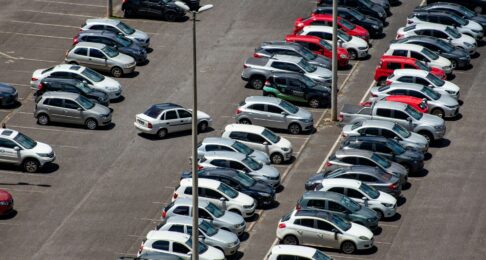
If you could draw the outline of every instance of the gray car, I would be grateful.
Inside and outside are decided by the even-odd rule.
[[[215,226],[206,220],[202,219],[199,219],[199,235],[202,241],[206,244],[214,247],[222,251],[226,256],[233,255],[238,252],[237,251],[240,245],[240,241],[237,235],[229,231],[223,230]],[[190,235],[192,234],[192,217],[188,216],[173,216],[168,219],[164,225],[159,225],[156,230],[163,231],[170,231],[184,233]]]
[[[228,211],[223,211],[213,204],[204,200],[198,200],[198,214],[199,218],[209,221],[212,224],[217,227],[234,233],[239,236],[242,235],[246,228],[246,223],[241,215]],[[161,225],[165,224],[170,217],[177,216],[192,216],[192,199],[188,198],[180,198],[164,207],[162,212],[161,221]]]
[[[118,78],[126,74],[130,74],[135,70],[136,64],[134,58],[119,52],[117,49],[104,44],[88,42],[81,42],[71,48],[67,53],[65,58],[65,62],[71,64],[79,64],[96,70],[108,72],[113,76]]]
[[[88,129],[93,130],[100,126],[111,124],[112,114],[113,110],[105,106],[96,103],[76,93],[60,92],[45,92],[42,96],[36,103],[34,111],[34,116],[37,120],[38,124],[42,125],[46,125],[52,122],[75,124],[83,125]]]
[[[137,41],[143,48],[148,48],[150,44],[150,38],[147,33],[131,27],[120,20],[104,18],[96,18],[94,19],[87,19],[85,23],[81,26],[81,30],[85,31],[86,30],[106,30],[111,31],[115,33],[123,35],[128,38]]]
[[[270,41],[261,43],[260,47],[255,49],[254,57],[271,57],[277,54],[283,55],[287,55],[301,57],[311,64],[325,68],[331,70],[331,59],[321,55],[314,53],[300,44],[296,43],[289,42],[283,41]]]
[[[372,230],[377,229],[379,220],[375,211],[366,207],[362,206],[348,197],[344,195],[335,192],[315,191],[309,191],[304,193],[298,201],[296,207],[298,210],[302,209],[321,210],[338,215],[348,220],[365,226]]]
[[[240,142],[232,139],[219,137],[206,137],[203,141],[198,144],[198,155],[203,155],[209,152],[218,151],[225,151],[236,152],[244,154],[264,164],[270,164],[270,158],[266,153],[261,151],[255,150]]]
[[[245,98],[247,99],[240,103],[235,116],[236,121],[241,123],[250,122],[254,124],[266,127],[280,129],[286,129],[292,134],[299,134],[303,131],[311,131],[314,127],[312,114],[308,111],[302,108],[300,108],[288,102],[275,97],[255,96]]]
[[[347,167],[331,167],[327,168],[322,172],[316,174],[308,178],[305,184],[305,190],[313,190],[320,189],[321,181],[326,178],[339,178],[359,180],[376,189],[390,194],[397,198],[401,195],[402,185],[399,178],[382,170],[381,168],[370,166],[355,165]]]

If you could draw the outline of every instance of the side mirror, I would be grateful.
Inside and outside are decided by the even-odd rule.
[[[76,109],[81,112],[83,111],[83,108],[79,107]]]
[[[431,84],[429,84],[428,87],[433,88],[435,87]]]
[[[368,207],[368,198],[366,197],[362,197],[362,198],[364,202],[365,207]]]
[[[205,240],[205,236],[201,234],[200,233],[198,237],[200,241],[204,241]]]
[[[87,84],[89,83],[85,80],[81,81],[85,84]]]
[[[332,231],[334,234],[334,239],[337,240],[338,238],[338,233],[337,229],[332,229]]]
[[[406,120],[410,123],[412,123],[412,118],[410,117],[409,116]]]
[[[20,151],[21,150],[19,146],[15,146],[13,149],[16,151]]]
[[[270,144],[266,141],[262,144],[266,146]]]
[[[226,210],[226,203],[227,199],[223,197],[221,197],[220,200],[222,204],[222,209],[225,210]]]
[[[281,111],[281,115],[286,116],[290,115],[288,113],[283,111],[282,113]]]
[[[338,46],[341,47],[343,46],[343,41],[339,40],[338,41]]]

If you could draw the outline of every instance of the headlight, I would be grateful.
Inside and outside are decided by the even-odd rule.
[[[344,59],[348,58],[347,55],[343,54],[342,55],[341,53],[340,58]]]
[[[369,48],[367,47],[358,47],[359,50],[366,50]]]
[[[49,153],[36,153],[38,156],[43,157],[49,157],[52,155]]]
[[[437,125],[439,126],[434,126],[434,129],[439,130],[443,129],[443,126],[441,125]]]
[[[360,236],[359,239],[367,241],[369,240],[369,238],[364,236]]]
[[[308,123],[312,122],[312,119],[299,119],[299,121],[304,123]]]
[[[470,47],[474,46],[473,45],[467,42],[464,42],[464,45],[469,48]]]
[[[380,27],[376,25],[372,25],[371,27],[376,30],[380,29],[378,28]]]
[[[394,207],[393,206],[393,204],[386,203],[382,203],[382,205],[388,208]]]
[[[267,193],[263,192],[258,192],[259,195],[265,197],[271,197],[271,195]]]
[[[287,152],[291,150],[289,148],[285,148],[285,147],[281,149],[285,152]]]
[[[472,29],[473,32],[477,33],[481,33],[483,31],[481,30],[476,30]]]
[[[446,92],[452,95],[456,95],[456,92],[448,90],[446,90]],[[449,107],[449,106],[448,105],[448,107]]]
[[[370,223],[375,221],[375,219],[373,218],[368,218],[367,221],[370,222]]]
[[[106,87],[104,88],[108,91],[116,91],[119,90],[115,87]]]
[[[244,205],[243,207],[246,209],[250,209],[255,205],[252,204],[250,205]]]

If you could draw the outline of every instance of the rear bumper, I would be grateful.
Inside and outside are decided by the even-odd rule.
[[[153,128],[148,128],[144,126],[143,126],[137,122],[134,122],[134,127],[135,125],[136,129],[144,133],[149,134],[156,134],[157,132],[157,130]]]

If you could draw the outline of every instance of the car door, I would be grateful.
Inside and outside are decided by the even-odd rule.
[[[160,16],[162,15],[162,11],[161,0],[143,0],[141,3],[143,7],[144,11],[146,15],[155,17]]]
[[[108,62],[108,57],[103,53],[99,50],[95,48],[90,48],[89,51],[89,59],[88,64],[90,65],[86,67],[88,67],[99,70],[104,71],[109,71]]]
[[[199,188],[199,195],[201,198],[214,204],[218,207],[222,209],[223,209],[223,204],[221,200],[220,200],[223,196],[226,200],[226,197],[214,190],[209,188]]]
[[[152,248],[156,250],[157,251],[166,252],[170,252],[170,242],[165,240],[157,240],[152,243]]]
[[[160,116],[161,127],[166,127],[169,133],[182,131],[181,123],[178,117],[176,110],[169,110]]]
[[[251,143],[250,147],[256,150],[263,151],[269,154],[269,145],[272,143],[270,142],[260,135],[251,133],[248,133],[247,135],[247,139],[249,143]]]
[[[314,219],[306,218],[299,218],[301,219],[297,219],[293,222],[297,229],[295,229],[300,237],[299,240],[302,244],[311,245],[316,245],[319,240],[318,236],[319,232],[315,227],[314,229]]]
[[[394,119],[393,121],[401,125],[409,130],[413,130],[413,125],[415,124],[410,125],[409,121],[406,119],[411,118],[409,115],[402,111],[398,110],[391,110],[392,112],[392,118]]]
[[[393,155],[392,150],[383,143],[375,143],[374,146],[374,151],[375,153],[380,155],[388,159],[392,159],[393,157]]]
[[[297,102],[306,102],[305,95],[305,87],[300,80],[293,78],[289,78],[288,81],[288,89],[290,96],[289,95],[289,100]]]
[[[266,107],[267,123],[268,127],[286,129],[288,124],[287,121],[287,115],[286,117],[287,112],[284,112],[280,107],[273,105],[268,105],[267,103]],[[286,114],[281,114],[284,113]]]
[[[0,161],[3,162],[16,163],[20,163],[21,161],[20,150],[18,151],[15,150],[15,147],[22,149],[21,146],[10,140],[4,138],[0,138]]]
[[[177,111],[179,119],[181,125],[180,126],[181,131],[185,131],[193,129],[192,128],[192,113],[184,109],[177,109]]]
[[[378,108],[376,109],[376,113],[373,117],[373,119],[376,119],[390,121],[394,121],[392,117],[392,114],[390,109],[382,108]]]
[[[355,201],[361,204],[365,203],[364,202],[362,198],[367,196],[360,191],[356,189],[352,188],[347,188],[346,191],[346,195]]]
[[[81,47],[77,47],[73,52],[73,56],[76,61],[79,65],[88,66],[92,65],[91,64],[89,60],[88,52],[88,48]]]
[[[265,105],[263,104],[255,104],[248,106],[248,111],[244,113],[249,115],[247,116],[249,116],[251,122],[256,125],[266,126],[267,116],[267,114],[265,110]]]
[[[46,99],[43,104],[46,105],[47,112],[50,120],[56,122],[64,122],[65,118],[64,109],[64,100],[59,98],[52,98],[50,99]]]
[[[327,222],[322,220],[317,220],[315,221],[316,227],[315,227],[319,232],[317,236],[317,245],[320,245],[324,247],[335,248],[339,248],[339,241],[340,240],[336,239],[335,231],[340,232],[334,226]]]
[[[83,110],[84,110],[78,103],[72,100],[68,99],[64,99],[64,109],[65,121],[69,123],[84,124],[84,118],[83,114],[84,114]]]
[[[172,253],[182,258],[183,259],[187,259],[187,260],[191,259],[189,252],[192,250],[188,248],[187,245],[176,242],[171,242],[171,249]]]
[[[275,72],[286,72],[288,71],[287,66],[287,64],[283,62],[277,61],[275,61],[271,63],[272,70],[270,71]]]

